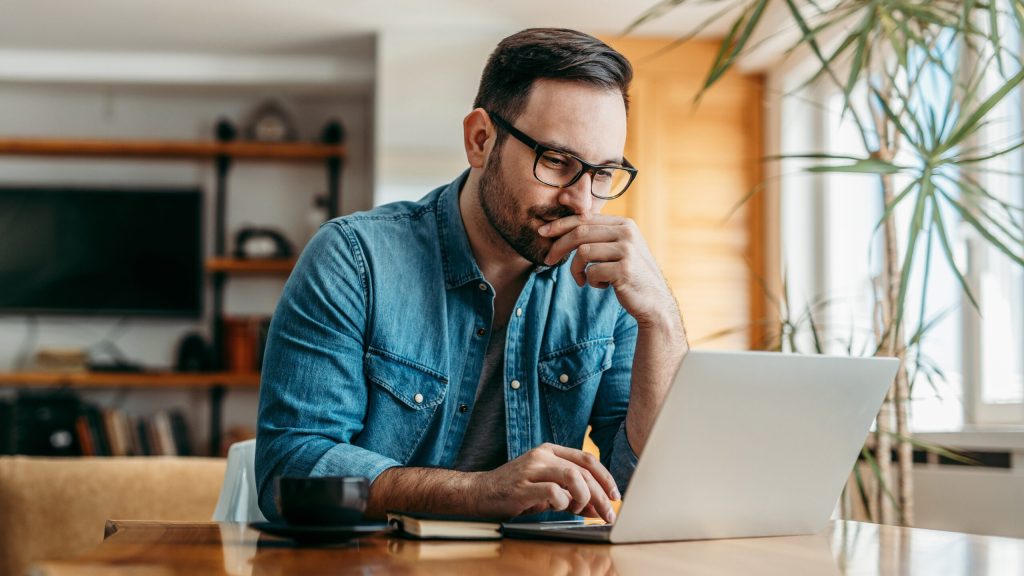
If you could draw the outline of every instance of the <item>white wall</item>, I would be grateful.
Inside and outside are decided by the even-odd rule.
[[[239,122],[260,101],[283,91],[242,87],[158,86],[106,86],[45,82],[0,82],[0,134],[9,136],[192,139],[209,138],[215,121],[222,115]],[[178,338],[194,329],[208,335],[208,320],[168,320],[133,318],[37,317],[37,337],[25,340],[33,332],[26,316],[0,316],[0,371],[12,370],[24,347],[89,347],[116,331],[115,343],[132,359],[152,368],[171,368]],[[227,229],[230,250],[234,230],[248,223],[278,227],[300,250],[308,237],[307,215],[314,195],[326,191],[326,169],[317,165],[240,162],[232,170],[229,186]],[[81,160],[0,157],[0,183],[151,185],[201,185],[208,194],[205,214],[207,253],[213,253],[213,162],[191,161]],[[366,209],[372,204],[372,143],[373,105],[370,91],[291,91],[282,101],[294,112],[302,139],[316,139],[326,118],[339,117],[347,131],[350,154],[342,178],[343,210]],[[92,391],[82,395],[106,406],[120,406],[138,416],[172,406],[186,408],[195,440],[205,446],[209,413],[206,393],[199,391]],[[272,314],[284,279],[235,278],[228,281],[224,304],[228,314]],[[225,426],[238,424],[255,427],[256,391],[230,391],[225,402]],[[11,396],[15,391],[6,388],[0,394]],[[206,290],[206,307],[210,304],[210,290]]]
[[[377,110],[376,141],[376,188],[373,201],[377,205],[399,200],[416,200],[441,184],[449,183],[467,167],[462,138],[462,120],[471,110],[485,62],[500,40],[520,29],[514,25],[506,30],[475,31],[471,30],[401,31],[385,30],[378,35],[376,105]]]

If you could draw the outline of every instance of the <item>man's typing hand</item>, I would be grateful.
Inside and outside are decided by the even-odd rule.
[[[473,487],[479,508],[475,512],[482,517],[511,517],[553,510],[558,511],[566,510],[589,517],[600,517],[609,522],[614,522],[615,514],[611,502],[621,497],[610,473],[593,454],[549,443],[545,443],[494,470],[474,475]]]

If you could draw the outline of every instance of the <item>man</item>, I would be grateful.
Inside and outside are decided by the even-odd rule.
[[[380,518],[390,509],[500,518],[535,515],[550,519],[562,511],[615,521],[613,503],[626,488],[659,406],[688,346],[677,304],[633,221],[599,214],[606,201],[624,193],[637,173],[623,156],[631,66],[623,56],[591,36],[568,29],[529,29],[504,39],[488,60],[473,109],[464,120],[464,142],[470,170],[417,202],[396,203],[326,223],[303,252],[285,290],[271,325],[261,385],[256,469],[261,508],[268,518],[277,518],[273,492],[275,476],[365,476],[371,480],[367,517]],[[600,461],[580,449],[588,425],[601,454]]]

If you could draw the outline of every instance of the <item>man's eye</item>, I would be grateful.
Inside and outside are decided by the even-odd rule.
[[[607,170],[600,170],[596,172],[595,179],[602,180],[609,180],[612,176],[611,171]]]
[[[559,157],[549,156],[545,156],[544,160],[547,165],[553,168],[559,168],[564,166],[567,162],[563,159]]]

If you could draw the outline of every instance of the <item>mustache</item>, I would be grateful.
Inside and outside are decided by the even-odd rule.
[[[533,207],[528,210],[528,214],[532,217],[548,220],[558,219],[574,215],[575,213],[572,209],[566,206],[554,206],[556,207],[546,208]]]

